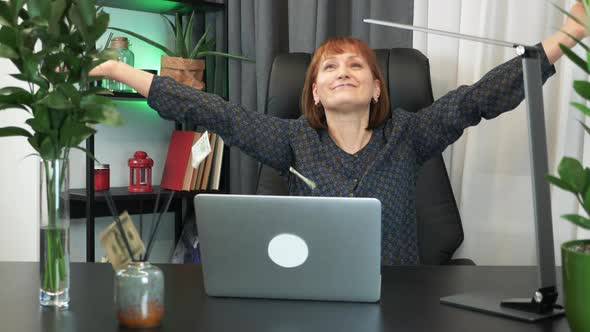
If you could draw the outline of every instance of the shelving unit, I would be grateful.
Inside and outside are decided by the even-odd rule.
[[[118,99],[140,100],[144,100],[147,99],[138,93],[126,92],[122,92],[114,91],[112,96],[110,96],[111,98]]]
[[[104,0],[97,0],[96,5],[100,6],[131,10],[138,11],[156,13],[162,13],[162,14],[179,12],[185,14],[192,10],[203,11],[218,11],[225,10],[225,4],[223,4],[207,1],[185,0]]]
[[[104,193],[94,193],[94,161],[87,156],[86,161],[86,188],[76,189],[71,189],[71,218],[77,218],[86,217],[86,260],[92,263],[95,259],[95,216],[111,216],[104,202]],[[185,0],[97,0],[96,4],[100,6],[139,11],[166,14],[177,12],[184,14],[189,13],[193,10],[201,12],[215,12],[225,10],[225,4],[206,1]],[[116,203],[125,203],[125,208],[131,213],[153,212],[157,190],[156,186],[153,193],[127,193],[127,187],[111,188],[111,192]],[[168,212],[175,212],[175,239],[177,243],[182,227],[182,215],[187,206],[187,201],[197,194],[211,191],[192,191],[188,192],[177,192]],[[138,100],[146,98],[136,93],[115,92],[113,98]],[[86,149],[94,155],[94,135],[86,140]],[[222,168],[222,174],[227,174],[228,152],[224,151],[224,164]],[[176,131],[183,129],[183,125],[177,122],[175,126]],[[222,178],[221,188],[225,187],[228,178]],[[167,196],[162,195],[161,200]]]
[[[116,204],[122,205],[129,214],[143,214],[147,212],[153,213],[157,195],[160,190],[160,186],[154,186],[154,191],[147,193],[129,193],[127,187],[111,187],[111,194]],[[106,203],[104,192],[94,192],[94,200],[89,200],[87,192],[85,188],[70,190],[70,201],[74,204],[71,204],[70,213],[72,218],[83,218],[86,212],[85,207],[90,201],[93,201],[94,207],[94,217],[112,216]],[[173,212],[175,223],[174,233],[175,243],[177,243],[180,237],[183,225],[182,220],[182,201],[191,199],[196,195],[200,193],[219,193],[219,191],[180,191],[175,193],[169,208],[166,212]],[[162,207],[172,191],[162,188],[159,206]],[[94,234],[95,230],[93,228],[90,233]],[[87,251],[91,248],[87,247]]]

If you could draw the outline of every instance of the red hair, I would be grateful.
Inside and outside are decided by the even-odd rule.
[[[313,96],[313,85],[317,77],[320,63],[325,57],[336,54],[341,54],[351,50],[361,56],[366,60],[374,78],[378,80],[381,92],[380,97],[377,102],[370,104],[370,111],[368,129],[374,129],[384,122],[390,114],[388,93],[382,76],[379,69],[375,53],[366,43],[358,39],[350,37],[335,37],[324,42],[316,51],[307,70],[301,101],[301,108],[303,113],[308,120],[311,126],[316,129],[327,129],[327,124],[324,110],[321,105],[316,105]]]

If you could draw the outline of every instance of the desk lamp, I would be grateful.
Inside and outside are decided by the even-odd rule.
[[[371,19],[363,19],[365,23],[375,24],[408,30],[430,33],[454,38],[474,41],[498,46],[514,48],[522,61],[526,106],[527,104],[532,175],[533,201],[536,239],[538,278],[538,289],[534,290],[531,298],[512,298],[503,300],[498,294],[478,293],[466,293],[453,295],[441,298],[441,303],[461,308],[509,318],[532,322],[554,317],[562,316],[564,312],[563,307],[556,304],[558,293],[556,285],[553,231],[552,229],[549,184],[544,178],[548,171],[547,151],[540,58],[542,50],[539,46],[529,46],[521,44],[484,38],[415,26]]]

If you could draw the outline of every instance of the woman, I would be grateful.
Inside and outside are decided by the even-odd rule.
[[[386,87],[379,72],[374,54],[364,42],[351,38],[334,38],[325,42],[315,53],[307,72],[301,104],[303,116],[295,121],[269,117],[255,112],[247,112],[237,105],[225,101],[217,96],[192,89],[166,77],[156,77],[118,62],[108,61],[95,69],[90,74],[103,76],[125,83],[148,98],[148,103],[166,119],[184,120],[188,118],[221,136],[227,144],[239,147],[246,153],[287,175],[291,167],[316,184],[315,188],[300,177],[289,175],[290,195],[377,197],[382,202],[382,265],[419,263],[418,254],[415,203],[416,175],[423,163],[458,139],[466,127],[479,123],[481,118],[490,119],[515,108],[523,100],[524,92],[520,58],[515,58],[495,68],[472,86],[462,86],[444,96],[419,113],[410,113],[399,109],[390,114]],[[555,73],[553,63],[563,55],[558,43],[573,46],[576,42],[563,33],[557,32],[542,42],[542,74],[544,82]],[[569,18],[561,29],[580,39],[585,35],[585,29]],[[585,18],[583,6],[579,2],[570,10],[573,15]]]

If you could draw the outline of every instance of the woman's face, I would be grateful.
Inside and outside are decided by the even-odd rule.
[[[324,109],[333,110],[351,110],[366,109],[374,98],[378,98],[380,93],[379,81],[374,78],[367,62],[361,55],[351,52],[344,53],[328,56],[320,62],[316,79],[312,87],[315,104],[319,101],[323,105]]]

